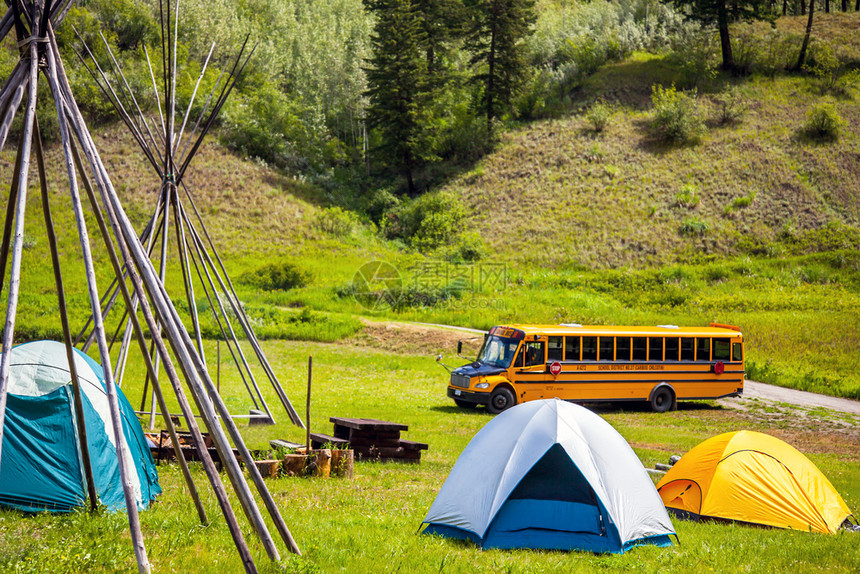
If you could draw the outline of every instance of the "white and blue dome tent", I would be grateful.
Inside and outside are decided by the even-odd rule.
[[[422,523],[427,525],[423,533],[470,540],[484,548],[527,548],[622,553],[641,543],[668,547],[675,532],[666,510],[647,472],[624,438],[599,416],[582,407],[556,399],[523,403],[499,414],[476,434],[458,459]]]
[[[29,512],[48,511],[65,512],[86,504],[87,489],[73,399],[70,369],[65,345],[52,341],[37,341],[12,348],[2,453],[4,462],[0,468],[0,505]],[[80,351],[74,348],[75,365],[81,388],[86,434],[96,491],[101,502],[112,511],[126,509],[116,452],[116,440],[111,423],[107,393],[101,365]],[[129,475],[137,507],[142,511],[161,492],[157,472],[139,421],[119,387],[115,386],[121,414],[123,433],[127,447],[123,452],[126,468],[134,470]]]

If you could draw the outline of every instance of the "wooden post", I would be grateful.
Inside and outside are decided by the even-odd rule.
[[[220,374],[221,370],[220,357],[220,337],[216,341],[216,350],[217,372],[216,377],[218,394],[220,394]]]
[[[311,428],[310,419],[311,391],[312,381],[312,356],[309,356],[308,367],[307,397],[306,402],[306,453],[310,453],[310,448],[311,444],[310,437]]]

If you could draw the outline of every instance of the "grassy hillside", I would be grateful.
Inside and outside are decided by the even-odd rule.
[[[333,206],[354,191],[286,176],[264,164],[244,160],[210,139],[188,172],[188,184],[262,337],[332,341],[360,330],[356,315],[437,322],[484,328],[503,322],[663,323],[700,324],[715,321],[740,324],[748,339],[749,374],[771,383],[860,398],[857,318],[860,314],[860,187],[860,105],[855,88],[832,100],[846,123],[836,141],[815,141],[801,131],[809,107],[818,100],[832,98],[811,75],[715,76],[697,98],[709,127],[698,144],[670,145],[656,140],[651,127],[650,97],[653,83],[668,86],[685,78],[683,64],[673,57],[637,53],[590,76],[574,94],[574,111],[559,118],[518,125],[506,133],[495,151],[438,190],[462,208],[465,217],[455,225],[480,236],[484,244],[484,258],[470,264],[440,261],[445,251],[422,254],[399,240],[387,241],[368,217]],[[18,340],[59,336],[59,323],[38,194],[34,189],[29,198]],[[154,207],[156,182],[124,128],[112,125],[96,128],[96,141],[134,223],[142,228]],[[74,329],[81,328],[89,312],[59,148],[55,144],[47,150],[52,207],[59,232]],[[354,275],[363,264],[377,259],[392,263],[401,274],[403,290],[396,306],[370,308],[355,299]],[[243,274],[280,261],[293,263],[311,276],[307,287],[266,291],[240,280]],[[848,62],[860,63],[859,16],[835,14],[821,19],[822,42],[839,47]],[[730,88],[741,95],[746,111],[738,121],[717,125],[719,98]],[[614,111],[604,132],[593,131],[586,115],[601,100]],[[174,256],[167,283],[176,303],[183,309],[181,279]],[[97,271],[102,289],[111,275],[104,253],[96,240]],[[8,148],[0,157],[0,185],[8,187],[13,156]],[[488,269],[502,270],[500,280],[486,285],[471,279]],[[778,27],[795,33],[801,19],[781,19]],[[754,38],[766,38],[767,29],[752,28]]]

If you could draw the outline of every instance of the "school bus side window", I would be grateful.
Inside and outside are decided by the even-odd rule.
[[[679,361],[679,337],[665,337],[665,361]]]
[[[713,361],[730,361],[730,340],[726,338],[715,338],[713,341]]]
[[[614,361],[614,337],[605,337],[601,336],[599,339],[599,361]]]
[[[742,343],[738,342],[732,344],[732,361],[742,361],[743,359]]]
[[[597,337],[582,337],[582,360],[593,361],[597,361]]]
[[[691,337],[681,338],[681,361],[693,361],[695,356],[695,339]]]
[[[526,346],[524,343],[520,348],[517,354],[516,358],[514,362],[514,366],[521,369],[524,365],[524,361],[525,351]]]
[[[637,361],[647,361],[647,337],[632,337],[632,360]]]
[[[649,353],[648,360],[653,362],[654,361],[663,361],[663,337],[649,337]]]
[[[559,336],[549,336],[547,342],[548,351],[547,360],[550,361],[563,361],[563,337]]]
[[[545,363],[544,350],[544,342],[529,342],[525,344],[525,366],[528,367],[546,364]]]
[[[616,337],[616,360],[621,361],[629,361],[631,358],[631,337]]]
[[[576,336],[567,336],[565,339],[565,361],[580,361],[580,337]]]
[[[706,362],[710,361],[710,338],[697,338],[696,361],[702,361]]]

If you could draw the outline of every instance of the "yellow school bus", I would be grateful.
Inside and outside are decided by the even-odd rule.
[[[446,394],[462,409],[485,405],[490,412],[497,413],[522,402],[547,398],[557,398],[574,402],[647,401],[655,412],[664,412],[675,406],[677,400],[712,399],[742,395],[744,380],[744,342],[739,327],[712,323],[707,327],[680,327],[675,325],[641,326],[588,326],[576,324],[495,326],[489,331],[475,361],[452,371]]]

